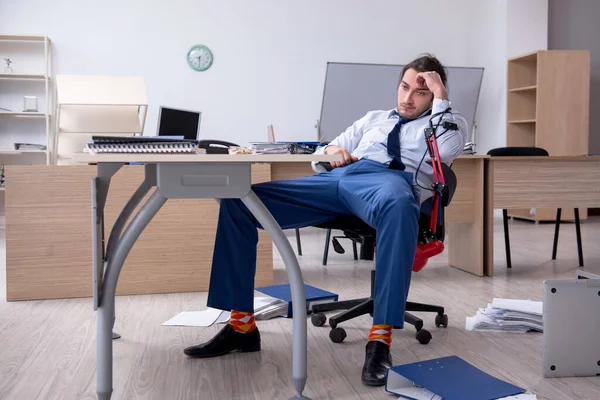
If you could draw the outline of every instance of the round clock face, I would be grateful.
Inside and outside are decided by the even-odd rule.
[[[197,71],[204,71],[208,69],[212,64],[213,60],[213,56],[211,51],[206,46],[202,45],[197,45],[192,47],[189,51],[187,55],[187,62],[191,68]]]

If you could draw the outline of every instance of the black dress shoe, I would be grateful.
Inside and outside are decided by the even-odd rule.
[[[362,371],[362,380],[365,385],[372,386],[381,386],[385,385],[387,371],[392,365],[390,350],[388,345],[379,341],[372,341],[367,343],[365,361]]]
[[[184,349],[184,353],[188,356],[195,358],[205,358],[221,356],[234,351],[245,352],[253,352],[261,350],[261,343],[260,334],[257,328],[250,332],[246,333],[237,332],[227,323],[219,333],[206,343],[190,347]]]

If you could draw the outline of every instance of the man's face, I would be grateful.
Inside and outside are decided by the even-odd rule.
[[[411,68],[406,71],[398,88],[398,111],[401,117],[409,119],[414,119],[431,107],[433,99],[433,95],[422,78],[417,78],[418,72]]]

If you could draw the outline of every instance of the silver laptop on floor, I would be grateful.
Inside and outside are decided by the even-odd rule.
[[[542,369],[544,377],[568,377],[600,375],[600,279],[569,279],[565,280],[547,280],[543,282],[543,321],[544,325],[543,340],[543,352]]]

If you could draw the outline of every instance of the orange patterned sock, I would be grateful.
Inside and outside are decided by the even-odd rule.
[[[372,326],[369,336],[368,340],[369,342],[374,341],[380,341],[390,346],[392,341],[392,332],[393,326],[385,324],[378,324]]]
[[[232,310],[229,322],[229,325],[237,332],[243,333],[247,333],[252,331],[256,328],[255,319],[253,313],[244,312],[240,311]]]

